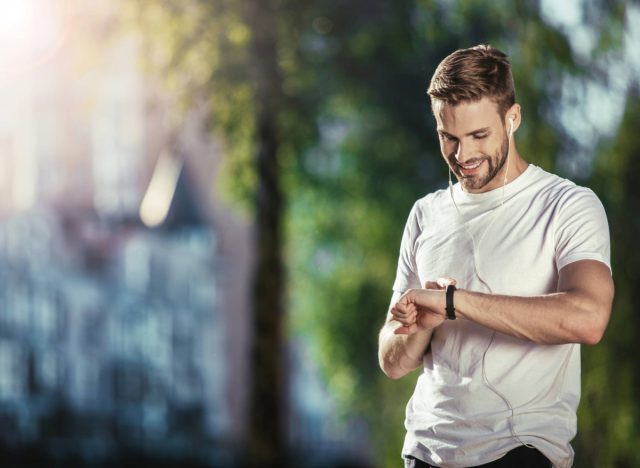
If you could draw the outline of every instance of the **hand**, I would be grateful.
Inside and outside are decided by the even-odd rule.
[[[446,318],[445,305],[446,301],[443,292],[449,284],[456,284],[456,280],[449,278],[440,278],[436,281],[427,281],[425,284],[425,289],[411,289],[405,292],[391,310],[392,317],[402,325],[393,332],[396,334],[405,334],[410,335],[422,330],[432,330],[441,324]]]

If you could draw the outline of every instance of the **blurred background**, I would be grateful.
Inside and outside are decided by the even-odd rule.
[[[640,355],[636,347],[640,324],[635,296],[640,278],[640,139],[640,4],[616,0],[526,0],[486,2],[462,0],[0,0],[0,465],[5,466],[82,466],[237,467],[251,466],[400,467],[404,409],[418,374],[390,382],[377,367],[377,335],[387,309],[403,225],[414,200],[447,184],[425,89],[438,62],[455,49],[488,42],[509,54],[524,119],[516,138],[521,153],[530,162],[591,187],[601,198],[609,215],[616,296],[611,322],[602,344],[583,348],[583,390],[575,448],[578,467],[640,467]]]

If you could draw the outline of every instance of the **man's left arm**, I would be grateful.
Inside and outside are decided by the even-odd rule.
[[[454,292],[454,306],[459,319],[466,319],[505,334],[543,344],[557,344],[572,343],[595,344],[601,340],[609,320],[615,287],[607,264],[594,260],[580,260],[567,265],[560,270],[557,293],[528,297],[487,294],[460,289]],[[406,326],[403,330],[407,333],[416,328],[412,323],[419,323],[434,315],[445,318],[443,290],[412,289],[406,292],[392,310],[395,318]],[[415,313],[416,307],[419,313],[417,318]],[[416,304],[412,309],[408,304]]]

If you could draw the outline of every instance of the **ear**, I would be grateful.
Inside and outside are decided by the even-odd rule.
[[[505,125],[508,131],[510,130],[512,134],[519,128],[521,121],[521,109],[520,104],[514,103],[505,114]]]

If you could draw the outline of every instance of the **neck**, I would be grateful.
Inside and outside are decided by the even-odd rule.
[[[510,160],[509,164],[505,163],[505,169],[506,173],[502,173],[502,180],[504,180],[505,175],[507,180],[506,184],[510,183],[522,174],[527,168],[528,164],[520,155],[514,145],[511,149]]]

